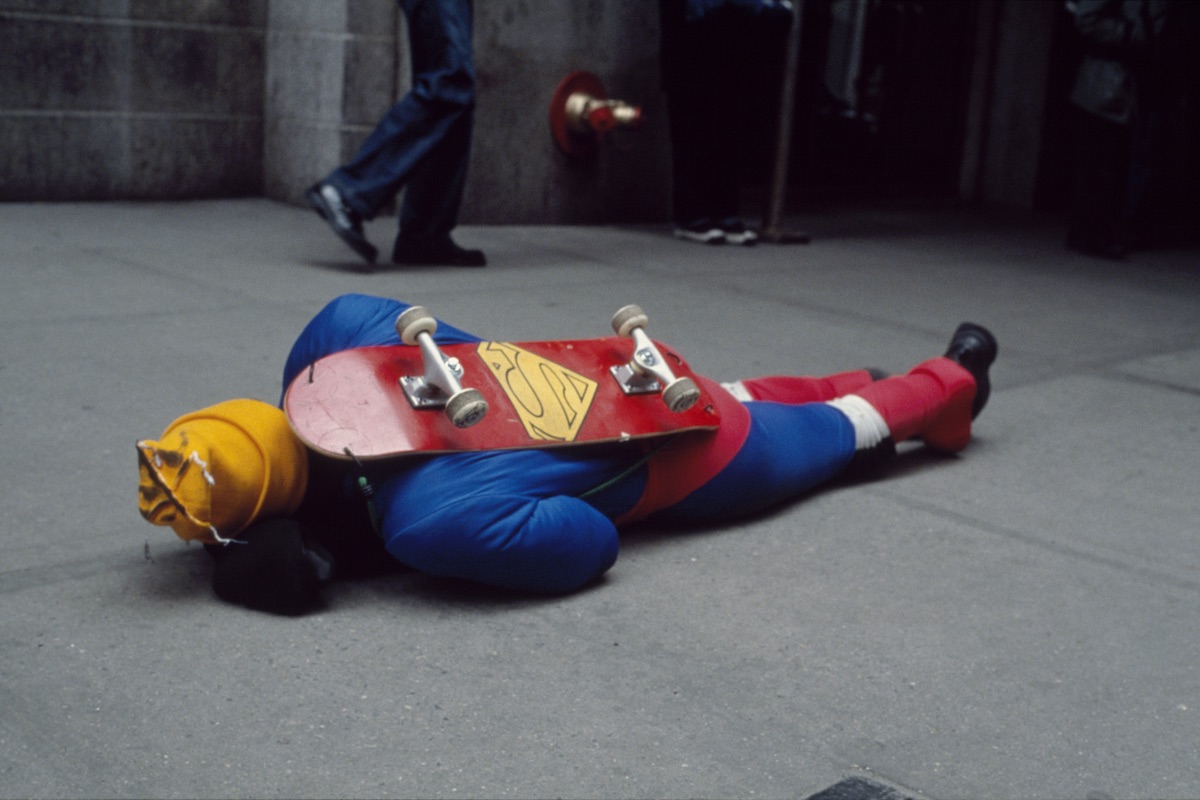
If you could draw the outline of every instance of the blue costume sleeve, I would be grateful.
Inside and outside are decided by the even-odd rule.
[[[397,559],[421,571],[509,588],[546,593],[565,592],[581,588],[611,567],[618,555],[617,527],[595,504],[579,499],[578,495],[621,469],[623,460],[602,459],[564,449],[456,453],[380,466],[384,471],[372,480],[376,486],[381,535],[386,548]]]
[[[402,344],[394,327],[398,315],[411,306],[396,300],[359,294],[347,294],[331,300],[308,324],[295,342],[286,362],[283,377],[283,386],[285,390],[299,373],[315,360],[336,352],[356,347]],[[479,342],[480,338],[440,321],[433,339],[441,344]]]
[[[618,535],[612,521],[582,500],[566,496],[535,497],[482,493],[464,498],[456,495],[450,486],[431,489],[425,497],[408,502],[397,493],[386,491],[381,528],[386,549],[403,563],[429,574],[465,579],[499,587],[543,593],[563,593],[581,588],[608,570],[617,561]]]

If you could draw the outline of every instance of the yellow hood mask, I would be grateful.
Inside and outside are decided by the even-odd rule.
[[[158,441],[144,440],[136,442],[139,466],[138,511],[152,524],[170,526],[181,539],[212,544],[228,542],[257,519],[296,511],[307,487],[307,454],[303,445],[292,432],[282,410],[257,400],[238,399],[227,401],[180,417],[169,425]]]

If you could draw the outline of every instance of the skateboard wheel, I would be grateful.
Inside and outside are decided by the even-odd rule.
[[[452,396],[447,402],[444,413],[457,428],[466,428],[474,425],[483,419],[488,410],[488,404],[479,391],[475,389],[463,389]]]
[[[639,306],[630,304],[623,307],[616,312],[612,319],[612,327],[619,337],[629,336],[635,328],[644,327],[648,324],[648,318]]]
[[[666,386],[662,393],[663,401],[671,412],[678,413],[685,411],[693,406],[700,397],[700,390],[691,378],[684,377],[677,379]]]
[[[437,330],[437,321],[423,306],[412,306],[400,314],[397,318],[395,325],[397,333],[404,344],[413,345],[417,343],[419,334],[424,332],[432,335]]]

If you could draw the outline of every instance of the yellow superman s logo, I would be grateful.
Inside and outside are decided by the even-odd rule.
[[[598,383],[543,357],[508,343],[481,342],[476,350],[497,379],[516,411],[530,439],[546,441],[573,442],[578,434],[595,396]]]

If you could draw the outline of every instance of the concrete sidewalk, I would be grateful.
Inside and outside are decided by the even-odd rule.
[[[1200,432],[1200,252],[1149,252],[1117,265],[1065,252],[1060,229],[1021,218],[943,210],[813,214],[808,247],[710,248],[673,241],[664,229],[465,227],[459,241],[488,252],[487,270],[357,269],[352,255],[310,211],[256,199],[172,204],[6,205],[0,208],[0,486],[0,797],[806,797],[855,776],[915,798],[1200,797]],[[992,326],[1001,344],[992,397],[966,453],[948,460],[911,452],[887,480],[832,488],[757,520],[689,534],[641,528],[624,536],[622,558],[599,587],[567,597],[538,600],[405,575],[332,587],[328,611],[299,619],[276,618],[221,604],[210,593],[208,556],[137,516],[134,444],[185,411],[238,395],[275,401],[284,355],[306,320],[337,293],[385,294],[424,304],[444,319],[499,340],[607,335],[610,312],[631,301],[647,309],[652,334],[681,348],[698,370],[718,377],[878,366],[895,371],[943,350],[954,325],[967,318]],[[391,223],[378,221],[369,232],[388,253]]]

